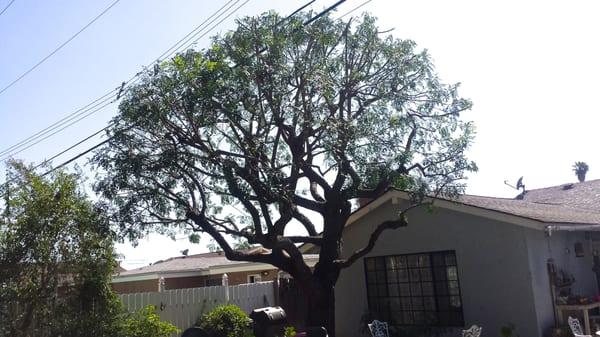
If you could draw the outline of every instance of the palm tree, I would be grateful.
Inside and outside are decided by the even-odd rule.
[[[587,173],[589,169],[589,165],[584,162],[576,162],[573,166],[573,170],[577,176],[579,182],[583,182],[585,181],[586,173]]]

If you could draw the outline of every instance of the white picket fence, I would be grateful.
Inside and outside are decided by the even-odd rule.
[[[162,320],[170,322],[182,331],[192,326],[203,314],[208,312],[217,306],[228,303],[237,305],[244,311],[249,313],[256,308],[275,305],[274,282],[257,282],[259,283],[245,284],[225,287],[221,286],[168,290],[161,292],[136,293],[119,295],[120,299],[128,310],[132,312],[149,305],[157,306],[157,312]]]

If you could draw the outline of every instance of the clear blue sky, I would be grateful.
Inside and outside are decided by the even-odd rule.
[[[463,117],[476,122],[478,136],[469,156],[479,164],[480,172],[470,176],[468,193],[512,197],[516,193],[502,183],[506,179],[513,183],[521,176],[529,189],[576,181],[570,167],[577,159],[591,164],[588,179],[600,178],[600,166],[597,98],[600,74],[600,48],[598,41],[600,4],[593,0],[555,1],[507,1],[491,3],[473,0],[427,0],[409,2],[374,0],[361,8],[379,17],[381,30],[392,29],[395,37],[414,39],[420,47],[430,51],[440,75],[448,82],[463,82],[461,94],[474,100],[474,109]],[[48,61],[0,96],[0,151],[56,121],[111,89],[140,70],[224,3],[220,1],[158,0],[122,0],[115,7]],[[80,1],[70,0],[47,1],[35,0],[17,0],[0,18],[0,88],[18,76],[64,41],[110,4],[113,0]],[[115,112],[116,106],[112,106],[17,156],[23,160],[37,162],[49,157],[102,127]],[[154,237],[137,248],[120,247],[128,259],[150,261],[178,254],[179,249],[190,248],[184,241],[173,243]],[[251,0],[237,15],[254,15],[272,8],[286,15],[305,1]],[[343,14],[365,0],[348,0],[334,16]],[[318,0],[312,7],[318,11],[331,4],[333,0]],[[54,162],[55,164],[95,143],[91,141]],[[221,31],[233,27],[233,18],[219,27]],[[0,9],[10,1],[0,0]],[[206,46],[206,38],[198,46]],[[194,246],[193,252],[203,248]]]

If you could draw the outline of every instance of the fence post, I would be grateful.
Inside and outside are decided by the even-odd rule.
[[[274,280],[273,283],[274,304],[274,306],[280,306],[280,298],[279,294],[280,280],[282,273],[281,271],[278,271],[277,276]]]
[[[164,292],[165,290],[165,279],[164,277],[160,277],[158,281],[158,292]]]
[[[230,300],[229,287],[228,280],[228,276],[225,272],[222,276],[222,286],[224,287],[225,295],[225,302],[228,304]]]

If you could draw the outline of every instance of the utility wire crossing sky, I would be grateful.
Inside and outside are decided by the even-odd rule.
[[[518,193],[504,184],[505,179],[513,184],[522,175],[528,189],[577,181],[571,167],[575,161],[586,161],[590,167],[588,180],[600,176],[595,173],[600,167],[596,148],[600,135],[597,131],[597,80],[600,76],[600,48],[596,42],[600,24],[596,18],[600,5],[594,1],[505,1],[500,3],[460,0],[455,1],[429,0],[416,2],[368,1],[349,0],[339,6],[334,18],[352,10],[344,19],[367,10],[377,17],[382,31],[392,30],[394,37],[415,40],[420,48],[427,48],[441,77],[447,83],[462,82],[460,94],[474,101],[474,110],[463,115],[464,119],[474,121],[479,133],[468,156],[477,162],[480,172],[470,175],[467,192],[473,194],[513,197]],[[157,60],[155,56],[169,51],[177,37],[185,36],[225,4],[232,5],[228,12],[202,30],[195,45],[200,48],[208,45],[208,36],[234,28],[234,16],[256,15],[272,8],[281,13],[291,13],[306,1],[266,1],[234,2],[144,1],[144,6],[131,0],[85,2],[70,0],[62,2],[0,1],[0,89],[0,124],[0,161],[13,156],[39,164],[47,158],[62,163],[103,140],[101,132],[84,141],[105,125],[115,115],[116,105],[112,103],[123,86],[124,78],[135,78],[139,71]],[[136,250],[121,246],[128,259],[154,260],[175,255],[191,245],[183,240],[175,242],[154,237]],[[308,7],[318,12],[336,1],[317,0]],[[181,50],[195,44],[190,41],[174,49]],[[74,161],[83,164],[85,155]],[[95,22],[89,22],[108,8]],[[190,252],[201,250],[202,246],[195,246]],[[151,245],[160,245],[160,250],[152,249]],[[59,50],[46,58],[59,45]],[[41,59],[41,64],[28,72]],[[26,72],[26,76],[10,84]]]

